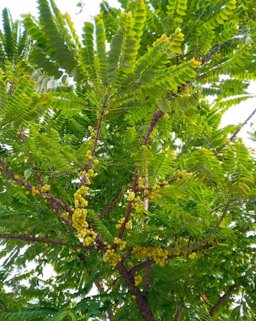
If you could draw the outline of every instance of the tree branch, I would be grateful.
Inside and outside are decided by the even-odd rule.
[[[243,127],[247,125],[247,124],[256,113],[256,107],[253,111],[248,117],[237,129],[234,134],[230,137],[230,141],[232,142],[237,136]]]
[[[62,201],[60,200],[56,197],[52,195],[48,192],[46,193],[42,193],[40,189],[35,187],[34,185],[23,178],[12,173],[2,159],[1,161],[0,159],[0,164],[2,172],[10,179],[18,184],[18,185],[23,186],[29,191],[31,191],[33,186],[37,192],[39,196],[48,200],[53,210],[58,211],[59,211],[63,210],[67,212],[71,215],[73,213],[70,207]],[[70,219],[65,217],[62,217],[62,219],[67,225],[72,226],[72,223]]]
[[[110,211],[119,201],[123,195],[123,190],[121,190],[121,191],[112,202],[107,205],[102,211],[99,216],[101,220],[102,219],[103,219],[108,212],[110,212]]]
[[[144,286],[144,290],[147,291],[150,285],[151,275],[151,265],[147,265],[145,269],[145,275]],[[149,258],[146,260],[150,260]]]
[[[181,301],[178,306],[176,312],[175,316],[174,321],[180,321],[181,319],[182,314],[182,310],[184,306],[184,301]]]
[[[34,236],[30,235],[22,234],[1,233],[0,234],[0,239],[4,239],[17,240],[34,243],[37,242],[41,243],[57,245],[61,246],[65,246],[70,245],[71,247],[88,249],[89,250],[94,250],[94,247],[92,246],[84,246],[84,245],[80,243],[81,244],[72,245],[68,243],[69,242],[65,240],[61,240],[51,239],[47,237]]]
[[[202,65],[208,62],[214,55],[216,53],[222,48],[229,43],[231,42],[230,41],[226,42],[225,42],[221,44],[217,44],[211,49],[212,50],[201,59]]]
[[[131,273],[127,271],[122,262],[120,262],[117,266],[117,268],[120,274],[126,283],[130,293],[135,296],[136,301],[141,314],[143,317],[145,321],[153,321],[155,320],[148,301],[147,299],[134,284],[134,280],[132,275]]]
[[[144,138],[143,143],[143,145],[147,145],[149,141],[151,135],[159,120],[164,114],[164,112],[158,109],[157,109],[153,116],[150,126],[147,133]]]
[[[92,151],[92,156],[94,156],[98,145],[99,139],[101,134],[101,130],[105,113],[107,104],[107,100],[105,98],[105,102],[104,100],[100,113],[97,127],[96,131],[96,135],[94,141],[94,143]],[[84,168],[85,171],[88,171],[92,165],[93,159],[90,159],[87,163]]]
[[[133,276],[137,271],[143,270],[141,269],[147,268],[147,267],[152,265],[156,263],[154,261],[153,259],[149,259],[145,261],[140,263],[129,270],[129,274],[130,272]]]
[[[122,238],[123,234],[125,230],[126,223],[129,221],[131,213],[132,213],[133,207],[133,201],[129,201],[125,212],[125,219],[121,227],[118,232],[118,238]],[[137,170],[135,169],[132,182],[132,191],[135,193],[138,180]]]
[[[187,249],[189,252],[193,252],[193,251],[197,250],[209,242],[209,241],[212,237],[218,230],[223,220],[224,220],[228,213],[228,207],[230,202],[229,202],[224,206],[222,214],[219,218],[219,219],[214,227],[208,235],[206,235],[204,239],[187,248]]]
[[[216,303],[211,309],[209,312],[210,316],[212,317],[217,314],[217,313],[225,302],[233,293],[237,288],[238,286],[235,282],[223,295],[219,297],[218,301]]]
[[[209,247],[208,243],[211,238],[218,230],[222,222],[228,213],[228,208],[229,202],[224,206],[222,215],[219,218],[219,219],[214,227],[208,235],[206,235],[204,239],[186,248],[185,250],[187,253],[191,253],[200,249],[207,248]],[[132,274],[156,263],[151,259],[147,259],[147,260],[131,268],[129,272]],[[174,258],[178,256],[176,255],[168,255],[168,260],[172,260]]]

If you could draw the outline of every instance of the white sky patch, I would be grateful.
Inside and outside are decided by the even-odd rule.
[[[79,34],[81,33],[84,21],[91,21],[95,15],[99,12],[99,8],[100,0],[83,0],[84,4],[83,9],[79,14],[80,8],[76,6],[79,0],[73,0],[69,1],[63,0],[55,0],[55,2],[58,7],[63,13],[68,12],[72,19]],[[38,13],[36,0],[0,0],[0,13],[6,6],[10,10],[13,20],[20,19],[22,14],[30,13],[36,17]],[[121,7],[117,0],[108,0],[108,3],[112,6],[117,7]]]

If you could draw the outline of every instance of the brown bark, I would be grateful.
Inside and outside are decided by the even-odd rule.
[[[98,123],[96,131],[96,135],[94,141],[94,143],[92,151],[92,156],[94,156],[98,145],[101,133],[102,125],[103,125],[103,121],[107,105],[107,102],[105,101],[101,109],[98,121]],[[93,160],[92,159],[88,161],[84,168],[85,171],[87,171],[91,168]],[[83,184],[87,182],[85,181],[84,180],[83,182],[84,178],[82,181]]]
[[[238,128],[235,132],[230,138],[230,141],[233,141],[237,136],[243,127],[247,125],[247,124],[252,118],[256,113],[256,107],[253,111],[248,117]]]
[[[223,295],[219,297],[218,301],[216,303],[211,309],[209,313],[211,317],[212,317],[217,314],[217,313],[225,302],[233,293],[237,288],[237,284],[235,282]]]
[[[67,243],[69,242],[65,240],[51,239],[47,237],[36,236],[23,234],[22,234],[1,233],[0,234],[0,239],[18,240],[33,243],[37,242],[39,243],[50,244],[62,246],[67,246],[67,245],[74,248],[82,248],[90,250],[95,250],[93,246],[84,246],[83,244],[71,245]]]
[[[146,135],[144,138],[143,143],[143,145],[147,145],[149,141],[150,137],[152,133],[152,132],[157,124],[159,119],[164,115],[164,112],[160,110],[156,110],[155,114],[153,116],[150,126]]]
[[[130,293],[135,296],[135,299],[137,303],[139,309],[142,316],[145,321],[153,321],[155,320],[148,301],[147,299],[141,292],[134,284],[134,280],[131,273],[130,274],[124,266],[122,262],[120,262],[117,266],[117,268],[120,274],[126,283],[128,287]]]
[[[124,193],[124,192],[122,189],[121,191],[112,202],[107,205],[101,212],[99,216],[101,220],[102,219],[106,216],[106,214],[110,212],[115,205],[119,202]]]
[[[181,319],[182,314],[182,310],[184,306],[184,302],[182,300],[179,304],[177,309],[176,312],[175,316],[174,321],[180,321]]]

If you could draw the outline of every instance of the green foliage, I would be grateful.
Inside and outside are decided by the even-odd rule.
[[[3,27],[0,33],[0,66],[3,70],[6,63],[10,63],[15,65],[17,62],[23,59],[27,56],[29,47],[29,42],[26,30],[23,30],[19,21],[13,22],[11,15],[7,8],[5,8],[2,13],[2,17]]]
[[[254,96],[247,91],[250,81],[255,79],[256,15],[254,1],[230,0],[207,1],[163,0],[120,0],[121,8],[113,8],[104,0],[93,22],[85,21],[81,40],[77,35],[69,15],[60,13],[53,0],[38,0],[39,18],[23,15],[24,31],[19,22],[13,22],[7,8],[3,12],[3,27],[0,32],[0,213],[1,264],[0,320],[34,321],[137,320],[155,321],[160,320],[252,320],[256,319],[255,272],[255,152],[247,148],[238,136],[241,125],[220,127],[223,113],[233,106]]]

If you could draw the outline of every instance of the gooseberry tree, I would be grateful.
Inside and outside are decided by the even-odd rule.
[[[23,24],[26,32],[21,35],[6,9],[3,16],[3,26],[0,36],[0,110],[1,114],[0,193],[1,285],[1,320],[34,321],[59,320],[146,320],[253,320],[256,314],[255,265],[255,159],[253,154],[237,136],[242,125],[220,128],[221,117],[228,108],[253,96],[247,91],[250,81],[256,78],[255,60],[256,12],[253,0],[219,0],[215,1],[185,0],[119,0],[121,8],[112,8],[104,0],[93,22],[85,22],[81,41],[68,14],[62,14],[52,0],[38,0],[39,16],[23,15]],[[46,276],[45,271],[50,266],[53,272]]]

